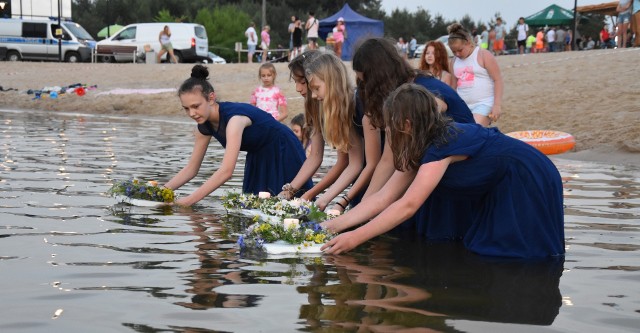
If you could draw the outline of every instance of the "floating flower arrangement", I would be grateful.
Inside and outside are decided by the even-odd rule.
[[[261,250],[271,254],[294,253],[320,253],[320,247],[327,241],[331,239],[334,235],[321,227],[319,223],[335,216],[322,212],[314,203],[300,199],[288,200],[276,197],[271,197],[261,193],[259,195],[231,192],[222,197],[222,204],[227,210],[237,212],[252,217],[251,223],[237,241],[241,251]]]
[[[175,200],[175,194],[173,190],[165,187],[158,187],[158,183],[155,181],[144,181],[134,178],[123,181],[119,181],[114,183],[107,193],[114,197],[119,201],[128,203],[139,206],[156,206],[171,203]]]

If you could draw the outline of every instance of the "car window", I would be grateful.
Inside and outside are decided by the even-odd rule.
[[[59,25],[55,24],[51,24],[51,35],[55,37],[53,38],[57,38],[56,31],[57,29],[61,29]],[[63,40],[71,40],[71,36],[63,29],[62,30],[62,36],[61,36]]]
[[[205,28],[201,26],[195,26],[195,34],[198,38],[203,39],[207,39],[207,34]]]
[[[47,24],[45,23],[39,23],[23,22],[22,27],[22,37],[43,38],[47,38]]]
[[[130,27],[122,31],[116,35],[116,36],[112,39],[117,40],[134,39],[136,35],[136,27],[134,26],[135,27]]]
[[[67,23],[63,23],[63,26],[71,32],[77,38],[85,40],[94,40],[93,38],[80,24],[71,22],[65,22]]]

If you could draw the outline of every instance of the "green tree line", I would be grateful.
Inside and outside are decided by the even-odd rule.
[[[234,48],[236,42],[246,43],[244,32],[251,21],[255,22],[258,33],[262,23],[262,0],[193,0],[189,1],[173,0],[73,0],[72,5],[73,19],[84,27],[91,35],[96,36],[98,31],[107,25],[116,24],[124,25],[145,22],[192,22],[202,24],[206,28],[211,50],[229,61],[238,61]],[[447,20],[439,14],[434,16],[427,10],[420,8],[413,12],[403,9],[396,9],[388,14],[382,9],[381,0],[357,0],[341,1],[317,0],[313,2],[290,0],[266,0],[265,21],[271,28],[270,33],[273,47],[280,45],[288,48],[289,40],[288,26],[292,15],[298,16],[304,22],[308,17],[308,11],[314,11],[316,18],[320,19],[335,14],[346,2],[355,11],[367,17],[384,21],[385,36],[396,39],[402,37],[407,41],[413,34],[420,44],[447,34],[447,26],[457,21],[471,31],[475,29],[481,31],[480,27],[494,24],[499,12],[489,22],[475,21],[467,14],[456,20]],[[589,21],[586,26],[593,25],[598,32],[604,18],[600,17],[596,24],[592,24],[597,18]],[[512,28],[507,38],[515,38],[515,23],[508,22]]]

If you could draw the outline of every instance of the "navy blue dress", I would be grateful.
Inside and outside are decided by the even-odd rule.
[[[414,83],[422,86],[439,98],[443,100],[447,105],[447,109],[445,113],[448,117],[452,118],[454,122],[463,123],[475,123],[472,113],[467,105],[458,94],[456,91],[446,84],[438,79],[432,76],[419,75],[414,79]]]
[[[495,128],[485,128],[479,125],[452,123],[448,143],[440,146],[431,145],[424,154],[422,164],[437,161],[452,155],[466,155],[467,159],[450,165],[432,194],[415,217],[417,232],[427,239],[462,239],[468,249],[482,255],[531,258],[564,255],[564,224],[563,197],[561,177],[556,167],[546,156],[530,145],[502,134]]]
[[[251,120],[252,124],[244,129],[240,150],[247,152],[245,164],[243,183],[243,192],[257,194],[263,190],[272,194],[280,193],[283,185],[294,179],[305,160],[305,153],[296,136],[289,128],[277,121],[269,114],[258,108],[249,104],[242,103],[220,102],[219,107],[220,120],[217,131],[210,122],[197,125],[201,134],[215,137],[223,147],[226,147],[226,128],[228,123],[233,116],[246,116]],[[298,194],[300,195],[313,186],[310,178]]]

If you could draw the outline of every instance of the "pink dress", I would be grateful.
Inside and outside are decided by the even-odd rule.
[[[269,33],[265,30],[264,29],[261,33],[262,42],[261,47],[264,49],[268,49],[270,44],[270,37]]]
[[[281,92],[279,88],[275,86],[268,88],[262,86],[258,86],[254,91],[251,96],[251,103],[270,114],[276,119],[278,118],[279,114],[279,106],[286,106],[287,102],[285,96]]]

